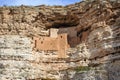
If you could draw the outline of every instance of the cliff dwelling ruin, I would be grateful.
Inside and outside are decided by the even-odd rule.
[[[74,46],[74,48],[76,44],[77,45],[80,41],[78,36],[77,38],[77,34],[76,27],[69,27],[67,28],[51,28],[48,33],[49,33],[49,36],[48,37],[44,36],[40,36],[36,37],[33,38],[34,45],[34,49],[39,51],[43,50],[41,51],[57,51],[58,53],[58,58],[65,58],[67,57],[66,53],[67,49]]]
[[[73,4],[65,6],[47,6],[43,5],[37,6],[27,6],[23,5],[19,6],[1,6],[0,9],[0,80],[120,80],[120,0],[86,0]]]

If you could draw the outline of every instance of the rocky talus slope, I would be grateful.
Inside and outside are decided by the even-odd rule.
[[[0,7],[0,80],[120,80],[120,0],[94,0],[92,1],[83,1],[79,3],[73,4],[66,6],[43,6],[45,5],[37,6],[23,6],[25,5],[17,6],[5,7]],[[43,50],[35,49],[36,44],[34,41],[34,37],[50,37],[50,29],[57,29],[59,34],[63,33],[68,32],[67,40],[70,48],[65,49],[64,55],[60,58],[56,50]],[[70,32],[73,28],[75,33]],[[54,38],[57,39],[59,38]],[[65,48],[67,47],[62,47]]]

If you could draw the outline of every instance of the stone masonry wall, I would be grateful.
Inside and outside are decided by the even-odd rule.
[[[0,7],[0,80],[42,80],[46,79],[59,80],[119,80],[120,78],[120,21],[120,0],[98,0],[88,1],[82,1],[82,2],[69,5],[65,6],[43,6],[45,5],[37,6],[27,6],[23,5],[21,6],[17,6],[5,7],[7,6]],[[36,44],[33,39],[35,37],[43,37],[41,38],[47,37],[48,42],[46,42],[45,46],[41,47],[41,41],[38,40],[38,43]],[[50,51],[47,51],[49,43],[55,44],[50,49]],[[50,33],[51,28],[56,28]],[[58,42],[53,40],[53,38],[57,39],[58,38]],[[68,48],[67,44],[71,44],[69,48]],[[68,34],[63,35],[64,31]],[[37,49],[34,49],[34,46],[37,46]],[[59,47],[57,48],[58,44],[59,42]],[[57,34],[60,36],[56,37]],[[60,29],[61,31],[56,30]],[[55,32],[56,34],[52,34]],[[52,36],[48,35],[51,34]],[[59,50],[58,51],[53,50]]]

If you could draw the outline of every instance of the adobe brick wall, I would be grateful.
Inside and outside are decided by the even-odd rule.
[[[49,34],[50,32],[50,37],[57,38],[58,37],[58,33],[59,29],[51,28]]]
[[[77,37],[77,34],[76,27],[69,27],[67,28],[59,28],[58,34],[65,33],[69,34],[68,35],[68,44],[71,46],[69,47],[74,47],[78,44],[80,43],[80,39],[81,38]]]
[[[58,56],[59,58],[63,58],[68,57],[66,55],[66,51],[68,48],[68,47],[67,34],[62,34],[58,35],[58,43],[59,41],[58,46],[59,44]]]
[[[73,37],[77,36],[77,34],[76,27],[69,27],[67,28],[59,28],[58,34],[65,33],[69,34],[68,35],[68,36]]]
[[[37,50],[48,51],[58,51],[58,58],[65,58],[66,57],[66,53],[65,55],[67,48],[68,50],[68,43],[67,38],[67,34],[64,33],[64,34],[57,35],[59,36],[57,38],[49,37],[35,37],[33,38],[35,46],[34,44],[34,48]]]
[[[40,38],[34,37],[35,44],[35,48],[38,50],[45,50],[43,51],[50,50],[58,50],[58,42],[57,38],[45,37],[38,37]]]

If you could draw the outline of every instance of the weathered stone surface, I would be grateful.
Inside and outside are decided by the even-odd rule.
[[[83,1],[82,2],[66,6],[43,6],[45,5],[37,6],[30,6],[8,7],[0,7],[0,80],[37,80],[45,79],[68,80],[119,80],[120,78],[120,21],[120,5],[119,0],[114,0],[110,1],[106,0],[100,0],[96,1]],[[38,40],[35,44],[34,37],[45,39],[47,36],[46,40]],[[45,44],[41,45],[41,41],[45,42]],[[64,36],[61,37],[62,34],[67,34]],[[53,47],[49,45],[54,44]],[[68,45],[70,45],[69,47],[68,49]]]

